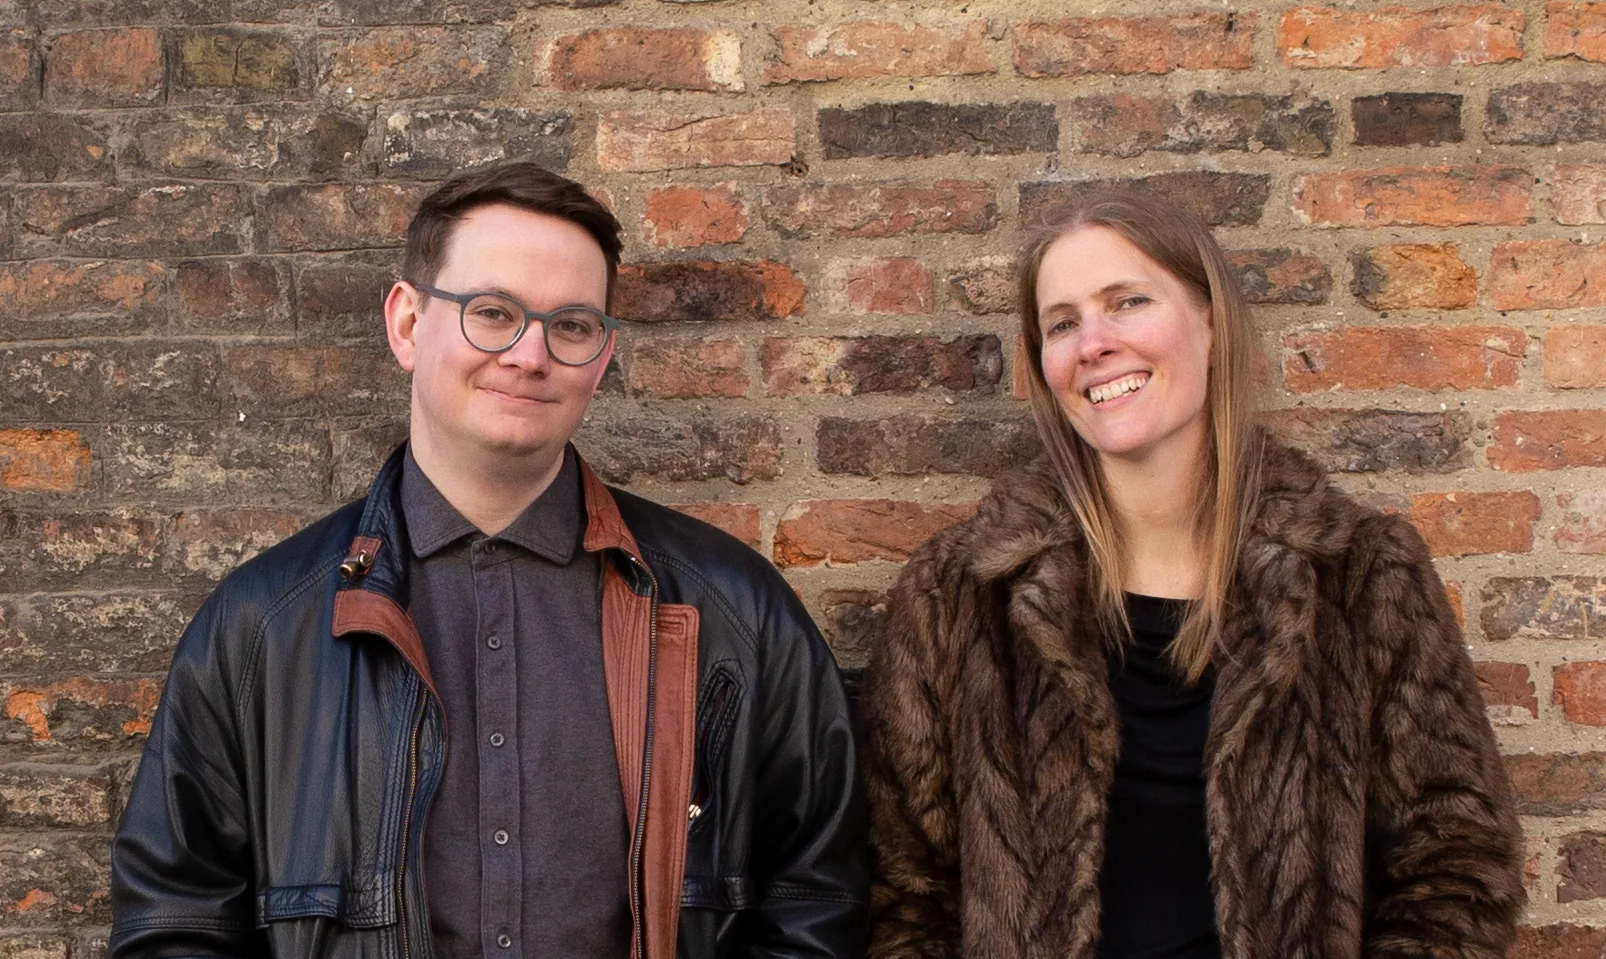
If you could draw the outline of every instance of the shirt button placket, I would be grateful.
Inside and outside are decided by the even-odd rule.
[[[522,848],[519,832],[520,788],[516,750],[517,648],[511,642],[513,623],[512,563],[504,548],[490,541],[480,542],[474,560],[479,633],[484,645],[477,659],[477,723],[480,730],[479,818],[482,825],[482,941],[488,950],[493,942],[500,952],[514,949],[514,935],[521,929],[523,889]]]

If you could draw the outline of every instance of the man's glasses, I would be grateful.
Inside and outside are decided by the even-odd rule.
[[[511,349],[525,333],[532,321],[540,322],[546,352],[559,364],[584,367],[603,353],[611,333],[619,327],[619,321],[599,311],[583,306],[566,306],[550,313],[529,310],[516,300],[498,293],[480,292],[456,294],[421,284],[414,284],[416,289],[430,296],[456,303],[460,309],[460,326],[465,339],[474,347],[487,353],[500,353]]]

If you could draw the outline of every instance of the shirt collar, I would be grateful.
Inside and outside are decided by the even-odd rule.
[[[584,523],[584,512],[577,455],[571,446],[565,448],[562,466],[550,486],[506,528],[491,538],[512,543],[554,563],[565,564],[571,561],[579,546]],[[403,468],[401,498],[413,555],[422,560],[466,536],[481,536],[480,531],[447,501],[417,463],[409,445]]]

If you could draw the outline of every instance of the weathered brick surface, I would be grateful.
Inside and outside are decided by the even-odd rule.
[[[1355,97],[1351,107],[1355,144],[1363,146],[1436,146],[1440,144],[1462,142],[1464,135],[1461,118],[1464,97],[1460,94],[1392,92],[1378,95]]]
[[[1434,548],[1524,800],[1530,909],[1517,956],[1601,957],[1606,904],[1589,877],[1606,785],[1594,675],[1606,626],[1606,402],[1606,161],[1605,3],[1573,0],[1187,4],[1144,10],[1091,5],[667,3],[649,0],[0,0],[0,838],[61,862],[12,890],[14,859],[0,858],[0,958],[94,959],[106,953],[106,906],[72,890],[104,888],[103,850],[174,642],[210,587],[232,565],[364,489],[407,430],[409,387],[386,348],[380,313],[413,202],[450,171],[519,156],[579,177],[620,216],[626,238],[615,313],[626,322],[577,445],[606,478],[713,523],[777,560],[834,647],[852,688],[877,639],[899,561],[1038,449],[1024,397],[1013,255],[1026,230],[1056,204],[1085,191],[1125,186],[1183,203],[1218,229],[1262,337],[1264,421],[1369,501],[1412,516]]]
[[[1028,101],[1007,104],[957,105],[912,101],[895,103],[876,103],[853,109],[833,108],[819,110],[817,124],[824,158],[830,160],[857,157],[929,157],[958,154],[974,156],[1053,152],[1058,146],[1059,128],[1054,105]]]
[[[1251,47],[1256,21],[1254,17],[1226,13],[1190,12],[1170,16],[1083,18],[1028,23],[1018,26],[1014,33],[1013,63],[1020,76],[1033,78],[1098,74],[1163,74],[1178,70],[1245,70],[1252,65]]]
[[[1307,97],[1253,95],[1227,95],[1198,91],[1185,98],[1114,94],[1074,99],[1067,104],[1065,125],[1079,152],[1131,157],[1150,150],[1180,153],[1269,150],[1302,156],[1326,156],[1332,144],[1335,120],[1332,104]]]
[[[1558,902],[1569,902],[1606,897],[1606,834],[1591,831],[1573,834],[1562,839],[1559,852],[1561,863],[1559,869],[1560,883],[1556,893]]]
[[[1276,43],[1286,65],[1301,68],[1410,68],[1481,65],[1523,58],[1524,13],[1501,5],[1449,5],[1424,9],[1389,8],[1355,12],[1326,7],[1304,6],[1285,13],[1278,25]]]
[[[58,926],[63,923],[104,925],[110,922],[109,853],[105,840],[99,836],[48,835],[7,833],[0,836],[0,915],[7,915],[7,924],[19,928]]]

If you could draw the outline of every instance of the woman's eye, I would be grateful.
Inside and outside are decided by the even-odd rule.
[[[1048,336],[1061,335],[1070,332],[1076,328],[1077,324],[1076,320],[1069,318],[1062,318],[1051,323],[1045,332]]]
[[[1140,306],[1150,302],[1150,298],[1142,295],[1131,295],[1120,299],[1116,305],[1121,309],[1128,309],[1136,306]]]

